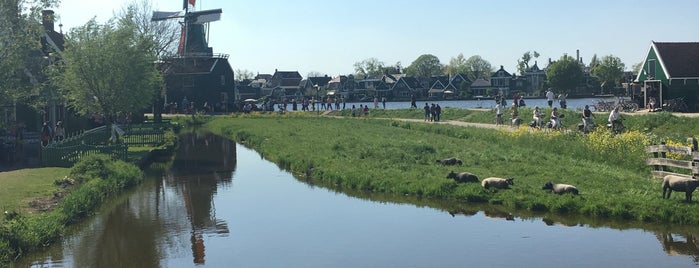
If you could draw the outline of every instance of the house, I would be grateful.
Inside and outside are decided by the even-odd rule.
[[[411,99],[411,96],[415,96],[417,98],[423,97],[423,89],[420,82],[417,78],[413,77],[401,76],[396,83],[394,83],[391,89],[394,98],[401,100],[407,100]]]
[[[280,100],[289,95],[296,95],[296,92],[301,88],[299,87],[302,77],[297,71],[281,71],[275,70],[275,72],[269,80],[264,85],[261,90],[261,94],[265,96],[272,96],[277,99]]]
[[[537,61],[535,61],[534,65],[526,69],[524,73],[522,74],[523,78],[518,78],[518,81],[523,79],[524,83],[522,86],[524,92],[528,95],[541,96],[547,87],[546,80],[546,71],[538,67]],[[517,85],[515,85],[516,88],[521,88]]]
[[[448,85],[446,86],[445,90],[448,91],[453,91],[454,95],[454,96],[458,96],[462,95],[463,91],[467,90],[470,86],[472,82],[465,73],[458,73],[451,77],[451,78]]]
[[[354,92],[357,86],[353,75],[344,76],[343,74],[339,76],[335,77],[328,82],[326,90],[326,94],[340,96],[344,98],[353,99],[358,99],[366,96],[366,91]]]
[[[699,42],[656,42],[652,41],[649,49],[646,55],[641,69],[636,77],[635,82],[641,84],[644,99],[643,106],[647,105],[649,99],[654,98],[659,103],[664,104],[671,100],[678,98],[684,98],[689,110],[694,112],[699,111],[699,63]]]
[[[491,82],[482,78],[479,78],[474,81],[471,85],[471,89],[474,95],[477,96],[484,96],[488,95],[488,91],[492,86],[491,87]]]
[[[500,92],[506,96],[510,95],[512,79],[513,76],[503,68],[502,64],[499,69],[493,75],[492,73],[490,82],[492,88],[494,88],[499,92]],[[475,94],[475,91],[473,95],[488,95],[486,94]]]
[[[301,90],[304,94],[304,96],[315,96],[319,95],[321,89],[327,88],[328,84],[332,78],[326,75],[325,76],[315,77],[309,77],[306,79],[301,80],[300,85]]]
[[[228,55],[223,54],[215,55],[203,55],[198,55],[178,56],[165,59],[161,67],[165,83],[165,91],[163,95],[163,101],[171,106],[177,103],[178,110],[182,111],[185,99],[197,110],[201,109],[205,103],[216,111],[225,112],[229,111],[231,102],[234,97],[239,97],[240,93],[236,94],[236,90],[233,71],[228,61]]]
[[[443,99],[446,97],[445,94],[446,89],[449,84],[450,80],[449,76],[432,76],[430,79],[430,85],[428,88],[427,95],[429,99]],[[449,95],[453,94],[453,91],[450,91]]]

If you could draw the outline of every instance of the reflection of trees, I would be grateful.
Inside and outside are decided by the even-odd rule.
[[[684,255],[691,256],[695,262],[699,262],[699,248],[697,239],[694,234],[688,232],[682,235],[678,234],[675,234],[665,231],[655,233],[662,246],[664,251],[669,255]]]

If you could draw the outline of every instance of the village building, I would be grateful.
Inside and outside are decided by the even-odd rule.
[[[673,102],[682,99],[687,106],[688,111],[699,112],[699,63],[699,42],[658,42],[652,41],[645,57],[641,68],[634,82],[640,84],[643,95],[643,105],[647,105],[652,98],[659,104],[665,105],[672,101]]]

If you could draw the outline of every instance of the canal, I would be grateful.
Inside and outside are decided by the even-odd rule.
[[[560,218],[556,220],[475,206],[471,209],[450,210],[432,207],[424,200],[394,202],[392,197],[359,192],[347,193],[308,184],[264,159],[256,152],[226,139],[208,134],[189,134],[182,136],[181,145],[171,164],[155,164],[166,168],[150,170],[147,182],[109,204],[97,214],[74,228],[64,240],[42,252],[30,255],[16,263],[17,267],[397,267],[693,267],[699,264],[699,250],[696,227],[678,227],[649,225],[621,227],[616,223]]]

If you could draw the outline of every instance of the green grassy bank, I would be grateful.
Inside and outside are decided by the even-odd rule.
[[[56,241],[63,233],[65,227],[92,213],[107,199],[141,182],[144,176],[140,169],[134,165],[121,161],[115,161],[104,155],[95,155],[87,157],[76,164],[69,172],[65,172],[72,181],[76,182],[60,201],[56,207],[47,212],[31,215],[23,213],[16,213],[5,214],[5,218],[0,227],[0,266],[8,263],[26,252],[35,250]],[[46,172],[54,169],[33,169],[29,172],[43,173],[38,181],[43,181],[47,178],[56,178],[56,174],[44,174]],[[40,183],[39,189],[46,188],[46,183]],[[57,173],[64,172],[64,169],[58,169]]]
[[[529,131],[526,127],[516,131],[484,129],[437,124],[412,123],[395,120],[379,120],[368,118],[344,118],[322,117],[299,113],[292,113],[285,115],[258,115],[215,118],[205,125],[213,131],[233,139],[259,151],[264,157],[314,183],[338,189],[358,190],[437,199],[460,203],[492,203],[506,208],[536,212],[575,215],[604,219],[691,224],[699,223],[699,211],[696,202],[691,204],[681,202],[683,195],[678,193],[670,200],[661,199],[660,181],[650,177],[650,168],[645,165],[645,145],[665,140],[652,134],[634,130],[614,137],[603,131],[587,135],[557,132]],[[487,177],[514,177],[515,183],[511,190],[485,190],[477,183],[459,184],[445,177],[450,170],[475,173],[480,179]],[[580,189],[581,196],[554,195],[540,189],[546,181],[573,184]],[[454,109],[453,119],[478,122],[477,118],[493,118],[484,111]],[[414,117],[419,113],[413,110],[381,111],[375,109],[370,117]],[[434,160],[453,156],[463,159],[464,165],[453,167],[437,165]],[[628,118],[627,123],[633,120],[657,120]]]

